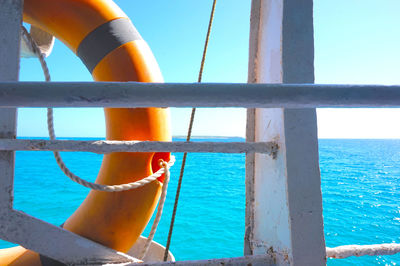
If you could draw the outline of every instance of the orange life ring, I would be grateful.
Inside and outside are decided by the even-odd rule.
[[[122,81],[163,82],[162,75],[150,49],[127,17],[113,1],[109,0],[24,0],[24,21],[45,30],[60,40],[79,56],[92,74],[95,81]],[[123,192],[105,192],[91,191],[81,205],[64,223],[63,228],[119,251],[127,252],[141,234],[151,217],[160,196],[163,178],[137,189]],[[108,140],[134,140],[171,141],[169,114],[168,109],[160,108],[105,108],[106,134]],[[159,169],[158,159],[170,160],[170,153],[148,153],[114,153],[104,156],[101,168],[96,181],[97,183],[109,185],[133,182],[150,175]],[[38,254],[20,247],[0,250],[0,261],[5,265],[42,265]]]

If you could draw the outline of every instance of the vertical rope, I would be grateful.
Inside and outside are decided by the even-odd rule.
[[[45,78],[46,83],[47,82],[50,82],[51,80],[50,74],[48,69],[47,64],[44,58],[44,55],[38,47],[35,41],[31,36],[27,30],[24,26],[21,27],[22,33],[22,37],[26,39],[31,46],[31,49],[32,47],[34,53],[38,56]]]
[[[178,182],[173,211],[171,219],[166,247],[164,255],[164,261],[166,261],[168,257],[168,254],[170,246],[172,235],[177,209],[182,182],[187,155],[187,151],[183,155],[182,163]],[[203,52],[198,78],[199,84],[202,80],[202,78],[207,49],[210,35],[214,16],[215,8],[217,0],[214,0],[213,3],[210,16],[206,38],[204,46]],[[187,136],[186,141],[190,141],[196,109],[197,108],[192,108],[190,119]]]
[[[152,227],[146,242],[144,246],[140,256],[139,259],[144,260],[145,257],[148,251],[153,239],[157,229],[160,220],[162,215],[164,204],[166,198],[168,183],[170,179],[170,175],[169,166],[165,161],[161,160],[160,161],[160,166],[164,168],[165,169],[164,174],[165,172],[165,176],[163,184],[162,191],[158,205],[157,212],[155,219],[154,219]]]

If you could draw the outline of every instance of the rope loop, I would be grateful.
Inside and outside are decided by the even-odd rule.
[[[71,180],[88,188],[100,191],[106,191],[110,192],[125,191],[141,187],[149,183],[154,181],[163,174],[165,175],[164,181],[162,187],[162,191],[157,209],[157,213],[152,226],[150,233],[139,257],[142,259],[146,256],[153,239],[162,215],[163,208],[166,198],[168,183],[170,179],[170,173],[169,168],[175,163],[175,157],[171,156],[169,163],[161,159],[158,161],[160,168],[158,171],[149,176],[138,181],[119,185],[102,185],[86,181],[72,173],[66,166],[61,157],[59,151],[53,151],[57,163],[60,168]],[[43,55],[39,49],[36,43],[32,38],[26,28],[22,26],[23,37],[27,39],[29,44],[32,46],[33,50],[38,57],[44,73],[46,82],[51,82],[50,73]],[[55,140],[56,138],[54,129],[53,108],[47,108],[47,120],[49,136],[51,140]]]
[[[56,161],[58,165],[65,175],[73,181],[81,185],[94,190],[110,192],[114,192],[125,191],[141,187],[147,184],[152,182],[158,178],[163,174],[165,174],[167,167],[171,167],[175,161],[175,157],[171,155],[171,159],[168,163],[161,160],[159,163],[161,168],[155,173],[138,181],[125,184],[117,185],[105,185],[89,182],[72,173],[61,158],[60,152],[56,151],[53,151]],[[49,70],[46,62],[43,55],[37,45],[34,39],[30,35],[26,28],[22,26],[22,32],[23,36],[28,42],[31,46],[33,51],[38,57],[42,67],[45,77],[46,83],[51,81]],[[53,108],[47,108],[47,118],[48,130],[49,136],[52,141],[56,139],[54,127]]]
[[[59,163],[61,170],[73,181],[81,185],[94,190],[100,191],[113,192],[117,192],[130,190],[134,189],[139,188],[154,181],[162,175],[166,173],[171,166],[175,163],[175,157],[171,155],[171,160],[168,162],[163,161],[162,167],[156,172],[149,176],[142,179],[138,181],[119,185],[105,185],[89,182],[75,175],[66,168],[65,164]],[[58,155],[55,159],[59,158],[61,159]],[[53,153],[58,153],[57,151]]]

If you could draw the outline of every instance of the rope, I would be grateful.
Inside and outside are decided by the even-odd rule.
[[[86,181],[70,171],[62,159],[60,153],[57,151],[53,151],[57,164],[67,177],[68,177],[73,181],[81,185],[94,190],[112,192],[116,192],[129,190],[141,187],[147,184],[152,182],[158,178],[165,173],[165,168],[161,168],[156,172],[149,176],[142,179],[138,181],[125,184],[115,185],[104,185]],[[23,36],[28,42],[31,46],[33,51],[38,57],[45,76],[45,81],[50,83],[51,79],[48,67],[43,55],[33,39],[28,32],[25,27],[22,27]],[[53,108],[47,108],[47,118],[48,130],[51,141],[56,139],[54,128]],[[171,160],[167,163],[170,168],[175,162],[175,157],[171,156]]]
[[[163,260],[167,261],[172,235],[175,220],[177,209],[182,182],[187,155],[186,151],[183,156],[177,188],[174,205],[172,216],[171,218],[169,232]],[[217,0],[214,0],[213,3],[210,16],[207,33],[205,42],[203,52],[198,78],[199,84],[202,80],[202,77],[207,50],[210,35],[214,16],[215,8]],[[190,141],[195,116],[196,108],[192,108],[189,125],[186,141]]]
[[[164,204],[166,197],[168,184],[170,177],[169,167],[170,167],[167,163],[161,160],[160,161],[160,166],[162,166],[165,171],[165,178],[163,184],[162,192],[160,197],[160,201],[158,205],[157,212],[157,214],[153,222],[153,224],[150,232],[139,259],[143,260],[146,255],[148,251],[157,229],[162,213]]]
[[[53,151],[57,163],[61,170],[73,181],[86,187],[96,190],[112,192],[120,191],[124,191],[137,188],[145,185],[155,180],[163,174],[165,174],[165,177],[155,219],[154,220],[150,233],[144,246],[140,258],[142,259],[146,256],[155,234],[162,215],[163,207],[165,202],[167,191],[168,183],[170,179],[170,173],[169,168],[175,163],[175,158],[173,155],[168,163],[161,159],[159,162],[161,168],[156,172],[149,176],[138,181],[119,185],[103,185],[85,181],[71,172],[64,163],[58,151]],[[42,67],[45,76],[46,82],[51,82],[50,74],[45,60],[43,55],[25,27],[22,27],[23,37],[27,39],[29,44],[31,45],[34,52],[38,57]],[[51,140],[55,140],[54,122],[53,115],[53,109],[48,107],[47,112],[48,131]]]
[[[47,66],[47,64],[44,58],[44,56],[38,47],[35,41],[31,36],[27,30],[23,25],[22,28],[22,36],[27,42],[31,47],[33,52],[38,56],[40,62],[45,78],[46,82],[50,82],[51,80],[49,70]]]
[[[92,189],[100,191],[114,192],[125,191],[141,187],[147,184],[152,182],[158,178],[165,173],[165,168],[161,168],[156,172],[149,176],[142,179],[138,181],[125,184],[115,185],[105,185],[89,182],[72,173],[67,167],[63,161],[58,151],[53,151],[56,161],[60,168],[64,173],[68,177],[73,181],[86,187]],[[49,135],[51,140],[55,140],[54,126],[53,121],[53,112],[52,108],[47,108],[47,119]],[[173,165],[175,161],[175,157],[171,155],[171,158],[168,164],[169,167]]]
[[[327,257],[338,258],[338,259],[345,258],[352,256],[361,256],[368,255],[372,256],[383,255],[393,255],[400,252],[400,244],[392,243],[390,244],[386,244],[364,245],[350,245],[340,246],[333,248],[326,248]]]

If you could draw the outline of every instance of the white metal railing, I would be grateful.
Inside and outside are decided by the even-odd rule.
[[[0,82],[0,168],[3,174],[0,183],[0,236],[7,240],[18,243],[64,262],[77,263],[84,261],[88,263],[129,262],[133,259],[97,244],[86,239],[12,209],[13,194],[14,156],[13,150],[76,150],[103,153],[118,151],[145,151],[232,152],[265,153],[276,157],[277,145],[273,142],[235,143],[172,143],[150,142],[112,142],[106,141],[94,142],[15,140],[16,107],[162,107],[166,106],[181,107],[203,107],[284,108],[347,107],[400,107],[400,86],[315,85],[305,84],[161,84],[125,83],[50,83]],[[278,56],[272,57],[261,48],[250,47],[251,71],[250,82],[267,82],[279,80],[286,83],[313,82],[313,69],[306,61],[311,58],[312,48],[312,18],[309,14],[312,9],[312,1],[299,2],[293,1],[266,1],[253,1],[251,43],[278,50],[287,56],[283,59]],[[0,64],[0,81],[16,81],[18,77],[19,30],[22,18],[22,0],[0,0],[0,30],[3,42],[0,48],[0,61],[8,64]],[[277,263],[277,256],[284,255],[281,261],[290,262],[288,253],[281,254],[276,250],[272,250],[276,243],[272,243],[266,254],[233,258],[173,263],[176,265],[193,265],[206,264],[210,265],[259,263],[264,265]],[[266,81],[260,78],[260,69],[264,64],[276,69],[279,77],[269,77]],[[266,45],[259,40],[264,32],[269,32],[271,44]],[[276,16],[261,16],[261,12],[268,12],[271,6],[276,12]],[[265,54],[268,59],[277,59],[277,64],[264,63],[261,59]],[[328,255],[339,256],[339,248],[327,249]],[[265,20],[272,23],[265,23],[267,30],[258,30]],[[267,243],[258,243],[261,250],[265,252]],[[306,244],[316,241],[309,235]],[[295,23],[287,23],[294,18],[294,13],[297,19]],[[363,252],[371,247],[358,248]],[[301,26],[301,31],[292,28]],[[298,69],[303,72],[293,75]],[[280,10],[283,6],[292,8]],[[285,234],[291,233],[284,228]],[[300,55],[297,58],[290,55]],[[258,211],[251,210],[252,214]]]
[[[164,84],[125,82],[98,83],[76,82],[69,83],[19,82],[0,82],[0,107],[64,107],[68,106],[81,107],[142,107],[153,106],[157,107],[168,106],[179,107],[191,105],[198,107],[287,107],[306,108],[325,107],[400,107],[400,86],[360,85],[268,84]],[[142,142],[134,141],[92,141],[12,139],[0,139],[0,151],[24,150],[29,151],[84,151],[104,154],[112,152],[206,152],[229,153],[263,153],[274,157],[279,148],[277,143],[273,142],[169,142],[147,141]],[[398,244],[375,245],[359,246],[354,245],[331,248],[327,248],[327,256],[337,258],[364,255],[382,255],[395,254],[399,252]],[[261,256],[247,256],[233,259],[245,263],[260,261],[269,262],[274,254],[266,254]],[[211,259],[207,263],[230,263],[232,259]],[[178,263],[184,265],[197,265],[198,261]],[[159,265],[168,265],[168,263],[159,263]]]
[[[0,151],[28,150],[35,151],[39,150],[46,151],[58,150],[59,151],[87,151],[96,153],[153,151],[164,152],[210,152],[233,153],[262,153],[273,156],[279,148],[277,144],[273,142],[258,142],[254,143],[242,142],[225,143],[221,142],[169,142],[147,141],[143,142],[131,141],[78,141],[64,140],[0,139]],[[55,237],[57,233],[63,240],[63,244],[68,246],[73,245],[78,246],[70,252],[76,252],[80,242],[73,244],[69,242],[75,238],[69,237],[67,231],[55,227],[16,211],[14,211],[3,216],[16,224],[6,230],[0,233],[3,237],[7,235],[5,239],[13,242],[22,243],[29,248],[30,243],[26,242],[31,239],[35,243],[35,237],[23,236],[18,232],[21,230],[27,231],[29,226],[32,232],[39,232],[44,231],[47,226],[52,229],[46,231],[47,235]],[[204,261],[195,261],[177,262],[173,265],[197,265],[201,264],[218,265],[222,263],[228,263],[245,264],[249,263],[270,264],[273,258],[273,254],[264,254],[266,255],[248,256],[235,258],[215,259]],[[116,261],[123,262],[123,256],[122,258],[102,253],[101,259],[97,259],[94,255],[101,256],[95,251],[104,252],[104,249],[94,245],[91,256],[87,257],[87,262],[92,263],[108,263],[114,260]],[[78,253],[77,259],[68,254],[61,254],[57,251],[51,255],[64,261],[75,262],[82,255]],[[23,93],[17,97],[16,104],[25,97],[29,98],[30,96]],[[82,99],[82,96],[75,94],[83,89],[69,95],[70,98]],[[77,107],[85,106],[85,104],[75,102],[72,106]],[[8,85],[12,84],[17,86],[24,83],[0,83]],[[0,94],[7,95],[12,95],[5,92],[0,87]],[[167,265],[170,263],[166,262],[164,263],[157,263],[151,265]],[[50,103],[54,97],[50,93],[49,98]],[[131,257],[125,256],[126,260],[133,260]],[[48,254],[49,250],[44,249],[43,253]],[[110,104],[113,104],[113,100],[109,100]],[[36,243],[30,244],[37,247]],[[30,89],[31,93],[36,89]],[[113,83],[108,85],[117,85]]]
[[[363,86],[345,85],[306,85],[260,84],[256,85],[246,84],[211,84],[214,94],[223,95],[222,91],[231,87],[240,88],[246,87],[248,93],[246,98],[231,104],[236,107],[251,106],[260,99],[269,99],[269,102],[257,104],[279,107],[293,106],[295,101],[290,96],[294,86],[304,90],[295,94],[303,100],[295,106],[313,108],[320,105],[350,107],[361,106],[400,106],[400,86],[375,86],[367,85]],[[274,142],[233,142],[229,143],[223,142],[181,142],[137,141],[84,141],[62,140],[12,139],[0,139],[0,151],[12,151],[16,150],[35,151],[84,151],[104,154],[112,152],[210,152],[223,153],[263,153],[274,157],[279,148],[278,144]],[[136,94],[139,90],[139,97],[148,97],[140,90],[149,89],[148,95],[154,96],[154,90],[161,92],[165,95],[171,95],[180,90],[184,90],[188,88],[189,92],[201,92],[206,85],[182,84],[157,84],[154,88],[154,84],[122,83],[45,83],[38,82],[31,83],[17,83],[0,83],[0,92],[8,99],[12,99],[13,108],[23,106],[38,89],[58,91],[57,95],[49,92],[45,101],[38,99],[34,106],[47,107],[46,103],[55,106],[73,105],[75,107],[99,106],[105,102],[98,96],[93,96],[97,102],[85,96],[95,89],[102,91],[111,88],[115,93],[115,87],[125,92],[124,99],[128,94],[130,105],[117,99],[108,99],[107,104],[114,107],[116,103],[125,107],[138,106],[141,102]],[[399,244],[362,245],[352,245],[333,248],[327,248],[327,257],[344,258],[349,256],[372,255],[387,255],[399,253]],[[192,97],[186,92],[179,95],[178,100],[169,101],[162,99],[155,102],[154,106],[179,105],[182,100],[190,98],[190,102],[199,107],[209,106],[218,107],[227,105],[221,99],[212,103],[199,97]],[[242,263],[269,262],[273,254],[257,255],[236,258],[207,260],[211,263],[229,263],[233,261]],[[333,93],[327,95],[321,92],[327,91],[331,92],[335,87],[347,91],[347,95],[340,97],[345,97],[347,102],[354,102],[348,106],[338,103],[339,94]],[[280,95],[279,101],[270,96],[283,89],[288,91]],[[198,265],[199,261],[179,262],[183,265]],[[59,93],[63,94],[68,89],[70,94],[65,98],[60,98]],[[367,96],[359,94],[360,89],[368,91]],[[0,107],[5,107],[3,103],[8,100],[0,100]],[[310,96],[314,91],[321,96]],[[374,95],[380,95],[377,103]],[[29,88],[29,96],[24,92]],[[168,265],[168,263],[158,263],[158,265]],[[280,102],[284,96],[287,101]],[[10,91],[2,88],[13,88]],[[318,97],[323,98],[323,104],[319,103],[322,101]],[[73,90],[77,86],[80,90]],[[69,99],[78,99],[73,102]],[[383,96],[379,91],[384,91]]]

